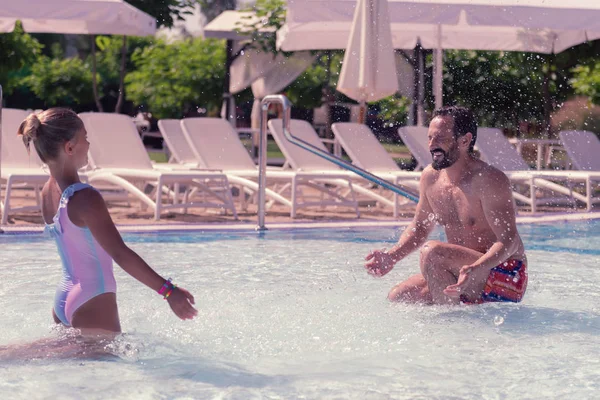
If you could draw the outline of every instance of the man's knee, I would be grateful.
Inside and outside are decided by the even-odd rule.
[[[428,269],[437,267],[443,258],[443,242],[432,240],[427,242],[422,246],[420,254],[420,264],[423,275],[426,273]]]

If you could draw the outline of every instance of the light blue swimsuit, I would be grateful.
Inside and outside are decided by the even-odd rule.
[[[79,227],[72,223],[68,216],[67,207],[70,197],[77,191],[88,188],[96,189],[89,185],[81,183],[76,183],[66,188],[61,197],[59,207],[52,224],[46,224],[46,231],[55,239],[62,262],[63,276],[55,294],[54,311],[64,325],[71,326],[73,315],[77,309],[92,298],[105,293],[116,293],[116,284],[113,272],[112,259],[93,237],[91,231],[87,228]]]

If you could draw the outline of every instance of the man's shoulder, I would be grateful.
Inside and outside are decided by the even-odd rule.
[[[497,186],[499,183],[501,187],[502,186],[509,183],[509,179],[504,173],[504,172],[497,168],[480,160],[478,160],[472,167],[473,183],[482,185],[488,188],[491,186]]]
[[[436,180],[439,176],[440,175],[440,171],[439,170],[435,170],[431,165],[429,165],[423,169],[421,176],[421,180],[427,182],[432,182]]]

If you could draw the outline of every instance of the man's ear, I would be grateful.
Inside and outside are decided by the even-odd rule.
[[[462,143],[463,144],[468,147],[469,146],[471,142],[473,137],[472,133],[469,132],[467,133],[461,137]]]

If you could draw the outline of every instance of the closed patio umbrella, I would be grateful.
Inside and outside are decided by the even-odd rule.
[[[340,75],[337,90],[360,103],[361,107],[359,122],[365,123],[365,102],[379,100],[395,93],[398,89],[394,51],[391,40],[391,34],[388,13],[387,0],[358,0]]]

